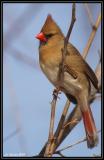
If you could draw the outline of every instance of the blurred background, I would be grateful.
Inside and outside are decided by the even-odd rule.
[[[71,3],[3,3],[3,156],[7,157],[10,156],[28,156],[30,157],[39,153],[42,148],[48,137],[49,126],[50,120],[50,103],[52,99],[52,92],[54,88],[47,79],[42,72],[39,67],[38,52],[39,41],[35,37],[36,34],[40,32],[42,26],[48,14],[50,13],[55,21],[56,21],[62,30],[65,35],[66,35],[71,21],[72,5]],[[81,55],[88,40],[90,34],[92,30],[88,15],[85,5],[81,3],[76,4],[76,21],[70,38],[70,42],[80,51]],[[93,149],[88,149],[86,143],[87,142],[82,143],[62,152],[65,156],[76,157],[82,157],[98,155],[99,157],[101,154],[101,136],[99,132],[99,142],[98,146]],[[92,68],[94,70],[95,70],[100,58],[99,53],[101,50],[101,25],[100,25],[97,32],[93,42],[86,60]],[[85,133],[82,120],[73,130],[69,136],[65,140],[59,148],[63,148],[64,147],[72,144],[85,137]],[[94,101],[92,105],[92,109],[97,128],[97,130],[101,129],[101,102],[99,98],[98,100]],[[55,128],[56,128],[66,100],[65,94],[61,94],[59,99],[57,103],[55,124]],[[93,22],[94,24],[98,16],[101,11],[101,4],[99,3],[88,4],[91,13]],[[73,108],[73,104],[70,108],[69,112],[71,112]]]

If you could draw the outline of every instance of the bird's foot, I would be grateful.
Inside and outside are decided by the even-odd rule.
[[[53,92],[53,96],[59,98],[58,95],[59,94],[61,94],[61,87],[56,87]]]

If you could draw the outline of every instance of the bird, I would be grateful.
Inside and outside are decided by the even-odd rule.
[[[60,89],[66,96],[69,100],[71,99],[77,101],[75,102],[79,105],[82,116],[83,122],[85,129],[86,136],[87,142],[87,147],[91,149],[92,148],[98,145],[98,137],[94,119],[92,113],[89,102],[89,99],[91,91],[91,83],[96,88],[94,89],[98,89],[98,81],[96,76],[94,72],[88,64],[83,58],[78,50],[74,45],[68,42],[67,47],[67,52],[64,61],[63,70],[64,70],[62,83],[59,83],[59,71],[60,65],[62,62],[62,50],[64,47],[64,43],[65,37],[63,33],[58,25],[53,18],[51,14],[48,14],[43,26],[41,30],[35,37],[40,41],[39,48],[39,61],[40,67],[43,72],[48,79],[55,87],[59,87]]]

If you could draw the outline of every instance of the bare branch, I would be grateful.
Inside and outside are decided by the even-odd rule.
[[[63,126],[66,116],[67,113],[69,108],[70,102],[71,101],[67,100],[63,111],[61,117],[57,128],[55,134],[56,140],[58,136],[60,132],[60,131],[63,127]]]
[[[44,156],[47,157],[51,157],[52,155],[52,153],[50,151],[50,147],[53,140],[54,125],[55,115],[55,113],[56,103],[59,91],[55,89],[53,92],[53,99],[51,103],[51,117],[50,122],[49,135],[47,144]]]
[[[54,135],[54,140],[51,145],[50,150],[51,153],[54,153],[54,149],[56,148],[58,143],[60,142],[60,138],[62,137],[64,130],[64,124],[67,112],[70,104],[69,100],[68,99],[65,105],[64,109],[62,113],[62,115],[59,122],[58,126]]]
[[[94,27],[94,23],[92,15],[89,7],[87,3],[84,3],[85,8],[87,12],[90,24],[92,28]]]
[[[101,63],[98,63],[97,67],[96,68],[95,73],[99,81],[98,87],[99,86],[101,85]]]
[[[67,53],[67,45],[72,31],[74,24],[76,20],[75,13],[76,15],[76,5],[77,4],[73,3],[72,8],[72,17],[70,26],[66,36],[64,40],[64,48],[62,50],[62,61],[59,68],[59,79],[61,82],[62,83],[63,82],[64,72],[64,63],[65,57]]]
[[[96,33],[101,21],[101,13],[100,13],[97,19],[93,28],[92,27],[92,31],[89,37],[89,39],[85,48],[84,49],[83,53],[82,54],[84,58],[85,59],[87,55],[92,43]]]
[[[81,143],[86,141],[87,140],[85,136],[84,138],[83,138],[80,140],[71,145],[66,146],[68,147],[63,147],[63,148],[55,152],[56,153],[54,154],[59,153],[65,150],[73,147]],[[101,132],[101,130],[98,130],[97,133]]]

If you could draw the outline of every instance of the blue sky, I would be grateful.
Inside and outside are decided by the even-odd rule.
[[[41,3],[37,4],[33,3],[3,3],[3,24],[4,48],[3,55],[4,53],[3,70],[3,129],[4,139],[14,131],[19,128],[19,132],[7,140],[4,140],[3,147],[3,152],[4,156],[15,155],[23,154],[27,156],[32,156],[38,154],[48,137],[48,133],[50,117],[50,103],[52,99],[52,92],[54,88],[47,79],[44,75],[40,69],[38,59],[38,49],[39,43],[37,39],[35,39],[35,35],[40,32],[42,26],[48,14],[50,13],[62,30],[65,35],[66,35],[71,19],[71,15],[72,3],[51,3]],[[78,50],[82,53],[91,32],[91,28],[87,14],[83,4],[79,3],[76,7],[76,21],[70,38],[70,42],[74,44]],[[100,155],[101,151],[100,134],[99,135],[99,142],[98,146],[91,150],[87,148],[86,142],[80,144],[63,152],[67,156],[77,157],[80,156],[93,156],[93,154]],[[99,60],[98,50],[101,49],[101,25],[97,32],[94,40],[90,49],[86,60],[89,63],[94,71]],[[59,148],[72,144],[85,136],[85,133],[82,121],[75,128],[62,144]],[[101,127],[101,103],[99,99],[92,104],[92,110],[98,131]],[[56,113],[55,126],[56,127],[65,103],[67,98],[61,93],[60,98],[57,103]],[[94,22],[95,22],[101,10],[100,4],[93,3],[89,5],[91,10]],[[29,65],[23,62],[23,58],[27,56],[31,59],[30,60],[33,65]],[[23,55],[22,60],[17,56],[21,54]],[[74,106],[69,110],[71,111]]]

